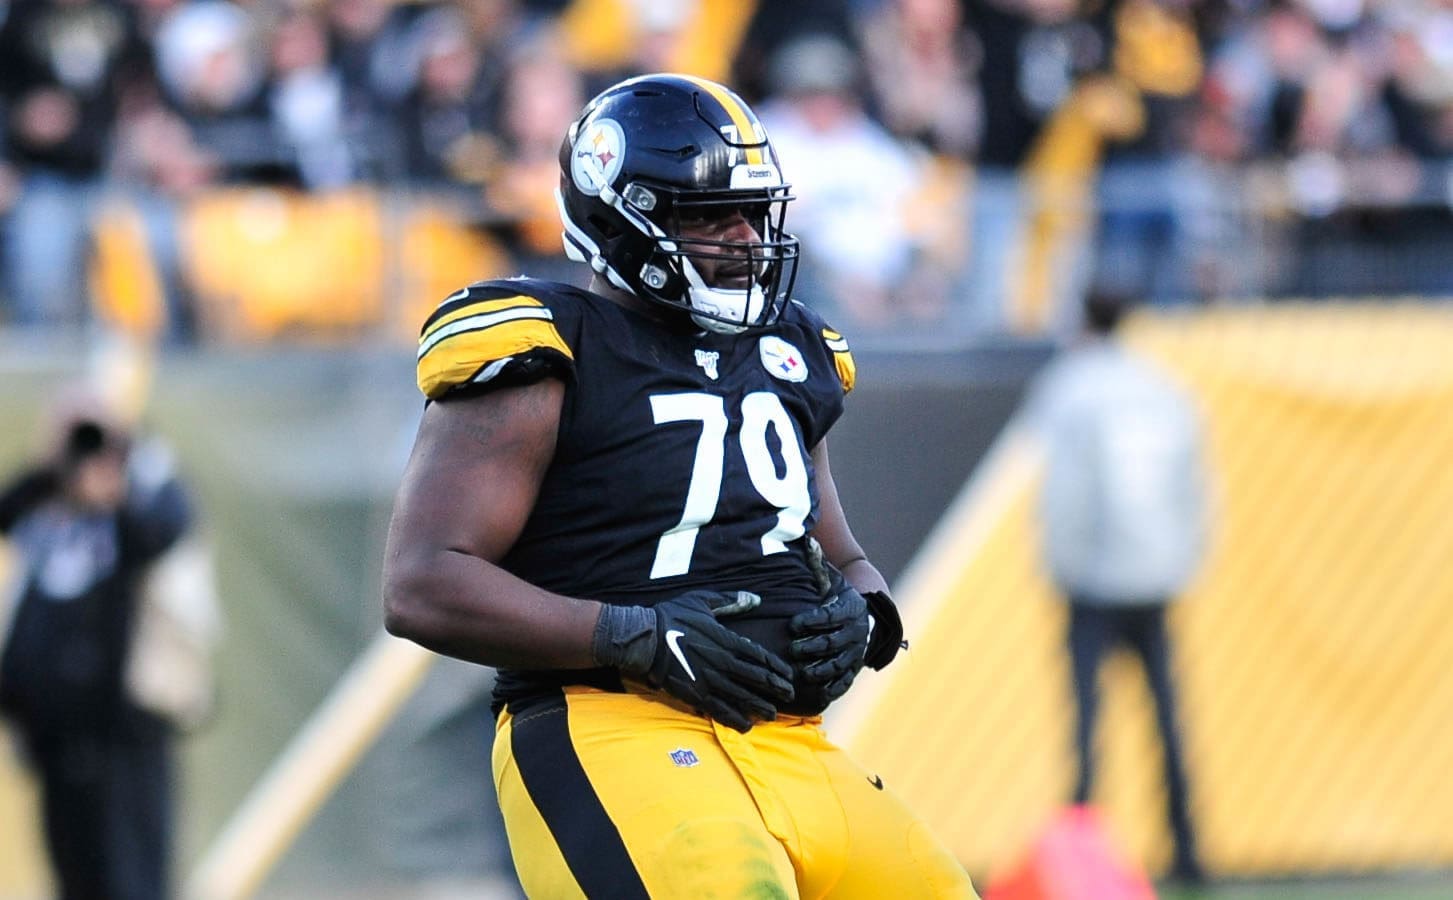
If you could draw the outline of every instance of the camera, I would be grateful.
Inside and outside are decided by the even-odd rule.
[[[66,434],[64,446],[64,457],[67,463],[73,465],[107,451],[116,452],[124,449],[124,441],[104,425],[93,420],[82,420],[72,424]]]

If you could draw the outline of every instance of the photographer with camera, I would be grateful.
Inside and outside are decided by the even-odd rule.
[[[131,434],[93,407],[63,413],[56,447],[42,462],[18,474],[0,492],[0,533],[14,545],[21,567],[9,634],[0,645],[0,710],[14,729],[41,788],[46,843],[60,898],[121,898],[143,900],[166,897],[172,825],[172,722],[139,704],[126,684],[144,581],[154,563],[183,537],[191,525],[190,507],[162,449],[134,445]]]

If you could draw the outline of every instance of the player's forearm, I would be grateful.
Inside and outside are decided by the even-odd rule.
[[[384,576],[386,627],[392,634],[412,640],[436,652],[485,665],[524,668],[585,668],[593,666],[592,639],[601,604],[593,601],[570,598],[540,589],[481,559],[457,551],[441,550],[422,559],[391,559]]]
[[[835,563],[843,574],[848,583],[862,593],[877,591],[888,593],[888,586],[886,580],[873,564],[865,557],[860,556],[846,561],[840,564]]]

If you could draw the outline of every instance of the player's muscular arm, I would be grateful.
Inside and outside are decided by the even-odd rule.
[[[585,668],[593,665],[592,638],[600,604],[547,592],[511,575],[495,564],[511,547],[524,526],[554,452],[564,387],[558,380],[548,379],[522,387],[503,388],[477,397],[432,403],[426,411],[397,499],[389,530],[384,569],[386,626],[390,632],[441,653],[488,665],[539,668]]]
[[[826,439],[822,439],[811,452],[816,474],[819,499],[819,520],[812,533],[823,549],[824,557],[841,571],[850,584],[862,592],[878,591],[887,592],[888,587],[885,579],[867,558],[866,554],[852,533],[845,516],[831,472]]]

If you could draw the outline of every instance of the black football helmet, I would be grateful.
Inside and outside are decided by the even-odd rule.
[[[782,178],[776,154],[754,112],[729,89],[703,78],[655,73],[614,84],[591,101],[569,130],[560,150],[561,180],[557,195],[564,231],[564,248],[571,259],[587,263],[614,286],[635,296],[687,312],[699,326],[723,333],[740,333],[773,325],[790,296],[799,257],[799,241],[782,230],[791,187]],[[683,224],[723,219],[740,212],[755,230],[758,240],[711,240],[683,236]],[[725,285],[706,282],[699,263],[739,273]]]

